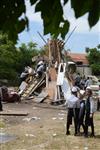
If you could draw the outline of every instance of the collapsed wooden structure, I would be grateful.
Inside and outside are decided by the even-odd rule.
[[[58,72],[57,70],[55,77],[56,75],[55,79],[56,77],[55,85],[56,83],[55,88],[55,97],[54,95],[49,99],[52,99],[51,104],[55,105],[57,104],[61,104],[65,102],[64,95],[64,94],[61,89],[61,87],[63,83],[64,78],[66,78],[65,76],[66,68],[66,64],[63,59],[62,54],[63,56],[62,52],[64,47],[64,42],[58,39],[52,39],[54,40],[49,40],[48,43],[48,61],[49,59],[48,69],[43,74],[41,78],[37,78],[34,76],[32,77],[32,81],[28,84],[26,86],[23,90],[21,94],[21,100],[32,98],[34,98],[34,101],[37,102],[42,102],[44,98],[45,99],[48,95],[50,98],[50,95],[46,92],[45,94],[44,90],[42,93],[43,87],[45,87],[45,89],[48,89],[48,84],[49,86],[51,85],[47,83],[50,81],[48,81],[50,74],[49,75],[48,72],[50,73],[50,69],[53,68],[55,71],[55,62],[59,63],[58,64]],[[62,84],[60,84],[61,81],[59,80],[62,80]],[[66,83],[70,85],[69,86],[72,84],[68,83]],[[34,95],[37,97],[32,97]],[[53,76],[55,74],[54,72]],[[40,91],[38,90],[41,89]],[[44,84],[45,86],[43,86]],[[37,91],[37,95],[36,93]]]
[[[62,88],[63,81],[65,80],[67,74],[66,73],[66,68],[67,64],[64,61],[62,51],[63,53],[64,43],[64,42],[58,39],[48,40],[48,64],[47,68],[45,72],[43,72],[42,76],[39,78],[35,77],[37,76],[32,75],[30,83],[29,81],[28,83],[23,81],[20,86],[19,89],[18,94],[20,95],[20,99],[22,100],[34,99],[35,102],[43,102],[43,101],[48,95],[51,100],[51,104],[55,105],[56,104],[61,104],[65,102],[64,95],[64,94],[61,88]],[[55,76],[55,81],[54,85],[55,89],[52,89],[52,86],[51,89],[51,90],[55,90],[52,92],[55,92],[53,96],[51,98],[48,91],[48,89],[50,89],[50,85],[48,79],[49,81],[49,76],[50,76],[54,75],[52,76]],[[55,71],[55,62],[57,62],[58,68],[59,69]],[[51,67],[53,71],[52,75],[50,73]],[[70,87],[70,83],[69,82],[65,83],[68,84]],[[46,92],[44,92],[44,89],[46,89]],[[70,80],[68,79],[67,79],[68,81]],[[62,84],[61,82],[62,80]],[[66,90],[68,90],[67,88]],[[52,83],[52,80],[51,81]],[[49,85],[49,88],[48,87]]]

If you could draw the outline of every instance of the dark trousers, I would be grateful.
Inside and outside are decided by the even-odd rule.
[[[1,101],[1,97],[0,99],[0,111],[3,111],[2,102]]]
[[[78,127],[78,132],[80,132],[80,127],[82,126],[84,132],[85,134],[85,128],[84,119],[84,115],[79,118]]]
[[[94,129],[93,116],[91,119],[89,114],[86,114],[85,123],[85,135],[88,135],[88,128],[90,125],[91,129],[91,135],[94,135]]]
[[[77,134],[78,127],[78,123],[79,109],[78,108],[72,109],[74,108],[68,108],[67,121],[66,129],[66,133],[69,133],[69,129],[71,124],[72,124],[72,118],[74,118],[74,124],[75,130],[75,134]]]
[[[78,131],[80,134],[80,127],[82,126],[84,134],[85,132],[85,127],[84,123],[79,124],[81,123],[79,123],[78,126]]]
[[[99,111],[100,109],[100,100],[98,98],[97,105],[97,111]]]

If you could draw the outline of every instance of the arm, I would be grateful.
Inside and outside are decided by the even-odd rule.
[[[94,102],[91,96],[90,101],[90,114],[91,118],[94,112]]]

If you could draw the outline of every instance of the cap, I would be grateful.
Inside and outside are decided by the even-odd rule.
[[[38,64],[38,65],[42,65],[43,63],[43,61],[39,61]]]
[[[72,87],[72,91],[71,89],[72,92],[77,92],[78,91],[76,87]]]
[[[87,90],[91,90],[91,87],[89,86],[85,89]]]

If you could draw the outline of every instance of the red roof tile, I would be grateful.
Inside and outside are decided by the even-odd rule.
[[[84,63],[82,64],[89,64],[88,60],[86,56],[86,54],[80,53],[68,53],[68,56],[70,56],[72,60],[72,61],[76,62],[80,62],[80,61]]]

